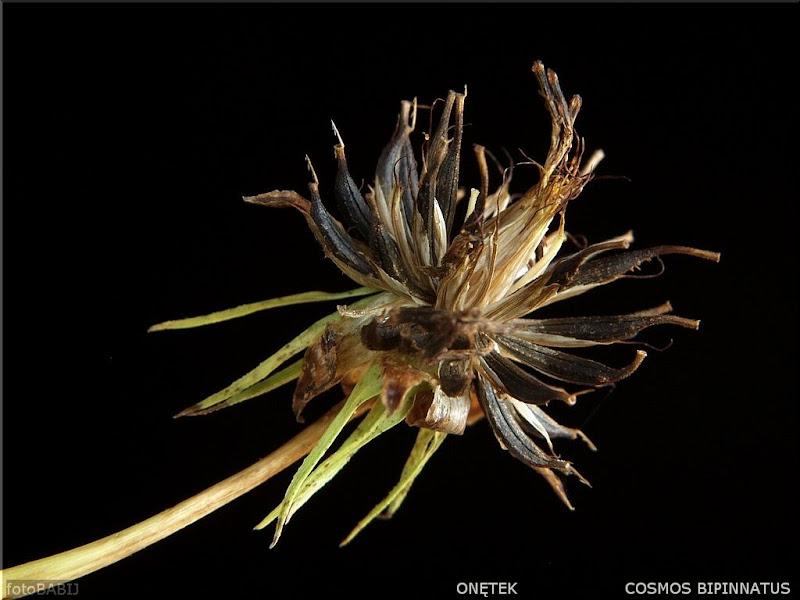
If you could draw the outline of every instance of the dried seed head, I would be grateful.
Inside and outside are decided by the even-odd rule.
[[[561,476],[573,475],[585,482],[570,463],[555,455],[553,440],[580,438],[595,448],[581,431],[558,424],[543,408],[553,400],[574,404],[578,394],[628,378],[645,359],[645,351],[637,350],[627,365],[615,368],[563,350],[629,341],[644,329],[664,324],[696,329],[697,321],[671,315],[669,304],[630,314],[536,319],[531,312],[619,279],[646,261],[677,253],[718,262],[720,254],[681,246],[663,246],[629,251],[631,232],[566,253],[566,209],[589,182],[603,155],[599,150],[583,161],[584,145],[574,128],[582,103],[579,95],[566,99],[556,74],[537,61],[532,67],[552,123],[551,144],[544,162],[536,163],[539,179],[530,189],[512,192],[512,163],[492,192],[485,147],[475,146],[481,190],[459,190],[466,93],[450,92],[443,104],[435,130],[425,135],[418,154],[412,144],[418,108],[416,102],[403,101],[393,135],[378,159],[373,186],[363,196],[349,172],[344,143],[336,127],[334,200],[347,227],[327,212],[312,165],[309,200],[294,192],[274,191],[245,200],[271,207],[291,206],[302,213],[327,256],[354,281],[380,293],[357,306],[342,308],[327,326],[304,338],[306,348],[293,401],[297,415],[314,396],[338,383],[358,381],[345,408],[374,397],[380,399],[354,435],[319,470],[316,465],[333,439],[323,442],[318,456],[310,455],[272,518],[278,520],[277,535],[304,498],[328,480],[334,467],[389,425],[403,419],[422,430],[397,489],[377,509],[394,512],[419,469],[442,440],[423,431],[460,434],[481,413],[486,416],[501,446],[544,477],[564,503],[571,508]],[[467,198],[467,206],[459,211],[459,202]]]

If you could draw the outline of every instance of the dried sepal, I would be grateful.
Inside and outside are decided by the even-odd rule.
[[[613,343],[629,340],[645,329],[657,325],[669,324],[694,329],[699,328],[699,321],[668,314],[672,309],[670,303],[665,303],[651,310],[622,315],[593,316],[540,319],[517,319],[510,323],[509,333],[536,344],[554,347],[580,347]]]
[[[596,447],[586,435],[584,432],[579,429],[564,426],[559,423],[538,406],[521,402],[513,398],[509,398],[509,400],[523,420],[523,428],[526,421],[531,427],[530,431],[543,437],[546,441],[551,451],[554,452],[552,443],[552,439],[559,438],[564,438],[572,440],[581,439],[588,447],[591,451],[597,451]]]
[[[337,345],[343,336],[328,324],[321,336],[307,348],[303,358],[302,369],[294,393],[292,407],[298,421],[302,422],[302,411],[310,400],[338,383],[337,375],[338,357]]]
[[[563,480],[550,468],[533,466],[532,468],[546,480],[556,495],[571,512],[575,509],[568,497]]]
[[[401,108],[394,134],[378,159],[375,180],[375,191],[379,201],[388,202],[393,198],[395,190],[400,190],[400,213],[404,218],[407,229],[413,217],[414,207],[419,191],[418,169],[410,138],[410,134],[414,131],[417,110],[416,103],[405,101],[401,103]],[[396,230],[398,237],[401,231]]]
[[[416,394],[413,405],[406,419],[409,425],[425,428],[444,433],[460,435],[464,433],[471,408],[471,400],[468,394],[457,396],[450,396],[445,393],[440,386],[436,386],[432,391],[424,391]]]
[[[388,413],[392,414],[411,391],[430,379],[428,375],[421,371],[394,360],[389,356],[380,359],[381,373],[381,391],[380,398]]]
[[[570,404],[575,404],[575,394],[571,394],[562,388],[552,386],[543,382],[514,363],[498,354],[489,354],[481,359],[480,366],[485,378],[493,384],[495,388],[525,403],[537,405],[545,405],[554,400],[558,400]]]
[[[531,467],[544,467],[557,470],[566,474],[572,473],[572,468],[568,462],[549,455],[536,445],[521,425],[519,419],[510,403],[497,393],[497,389],[494,382],[478,375],[478,397],[482,408],[494,431],[502,447],[516,458]]]
[[[462,396],[467,395],[471,387],[474,376],[474,359],[470,358],[456,358],[454,359],[444,359],[439,362],[437,375],[442,389],[444,393],[450,396]]]
[[[391,279],[401,284],[408,285],[410,281],[405,269],[402,258],[400,249],[395,240],[379,218],[373,218],[372,225],[368,236],[370,250],[383,271]]]
[[[558,290],[556,294],[544,302],[541,306],[576,296],[596,287],[610,283],[619,279],[639,267],[642,263],[664,255],[681,254],[716,262],[720,261],[720,254],[716,252],[711,252],[683,246],[660,246],[657,247],[630,251],[585,262],[581,264],[577,272]]]
[[[377,274],[362,250],[357,245],[353,239],[346,231],[340,222],[333,218],[323,204],[319,192],[319,184],[314,174],[314,181],[309,184],[309,189],[311,196],[310,216],[317,228],[319,238],[327,255],[339,264],[343,264],[346,270],[351,270],[363,276],[375,277]]]
[[[449,230],[448,223],[452,223],[457,193],[458,165],[463,128],[463,111],[465,94],[459,94],[451,91],[447,97],[437,129],[432,135],[420,178],[420,188],[416,200],[413,229],[416,236],[415,241],[419,255],[425,258],[424,263],[430,267],[437,267],[446,251],[449,239]],[[454,133],[452,138],[448,135],[452,113],[455,113]]]
[[[579,385],[602,386],[617,382],[629,376],[639,367],[646,356],[645,351],[637,350],[635,359],[627,366],[620,368],[609,367],[599,362],[529,342],[523,339],[508,335],[497,335],[494,339],[498,342],[500,353],[545,375],[558,380]]]
[[[340,142],[335,146],[334,151],[337,162],[337,171],[334,192],[340,212],[348,218],[349,222],[353,224],[364,239],[368,239],[370,233],[372,221],[369,209],[358,187],[350,174],[347,164],[344,144],[334,124],[333,128]]]

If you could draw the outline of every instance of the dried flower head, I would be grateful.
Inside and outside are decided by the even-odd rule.
[[[357,527],[346,542],[377,514],[391,514],[398,508],[416,475],[447,434],[463,434],[466,425],[485,415],[502,447],[543,476],[570,509],[562,477],[572,475],[585,481],[570,462],[555,455],[553,440],[579,438],[594,448],[582,431],[559,424],[544,409],[552,401],[574,404],[582,392],[613,384],[634,372],[647,354],[639,349],[625,367],[612,367],[567,350],[630,340],[647,327],[665,324],[697,329],[698,321],[671,315],[669,303],[631,314],[538,319],[529,315],[543,307],[617,280],[645,262],[671,253],[718,261],[719,254],[682,246],[661,246],[631,251],[632,233],[566,252],[565,210],[592,178],[602,152],[583,160],[584,144],[573,128],[582,103],[579,95],[566,100],[555,73],[538,62],[532,66],[552,121],[551,145],[534,186],[520,193],[511,192],[512,168],[506,170],[498,187],[491,194],[486,149],[474,146],[482,188],[465,193],[459,186],[465,93],[449,92],[435,131],[426,135],[418,156],[411,142],[418,109],[416,102],[403,101],[393,136],[379,157],[373,185],[362,191],[348,170],[344,143],[335,127],[337,171],[333,189],[338,210],[346,225],[332,216],[320,196],[318,179],[309,159],[311,175],[308,198],[293,191],[274,191],[244,200],[269,207],[292,207],[301,212],[326,255],[362,288],[340,295],[313,292],[241,308],[218,318],[226,318],[277,305],[373,294],[319,321],[242,379],[181,414],[198,414],[242,401],[297,378],[292,406],[299,420],[309,400],[340,383],[349,394],[344,406],[296,474],[283,501],[259,526],[276,521],[275,542],[293,513],[369,441],[403,420],[421,430],[397,487]],[[371,410],[341,447],[322,461],[346,423],[366,408]],[[305,348],[304,358],[279,371],[275,368]]]

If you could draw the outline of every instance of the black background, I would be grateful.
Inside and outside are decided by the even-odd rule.
[[[623,596],[628,581],[792,581],[797,561],[796,492],[795,276],[796,132],[794,6],[688,5],[349,5],[85,5],[4,5],[4,231],[3,566],[11,566],[91,541],[155,514],[256,461],[299,430],[291,415],[289,388],[208,417],[173,420],[172,416],[250,369],[332,306],[291,307],[208,328],[148,335],[145,328],[156,322],[310,289],[343,290],[353,286],[323,256],[298,213],[244,205],[240,197],[274,189],[306,189],[305,153],[311,155],[326,191],[334,172],[330,118],[343,134],[353,175],[370,183],[376,158],[391,133],[401,98],[427,102],[468,85],[466,142],[544,158],[550,127],[530,67],[536,58],[558,71],[566,94],[581,93],[585,105],[577,126],[589,147],[607,151],[599,173],[628,177],[595,182],[571,207],[567,227],[596,241],[634,228],[638,244],[681,243],[723,252],[720,265],[671,256],[660,279],[621,282],[575,302],[580,312],[637,310],[670,299],[680,315],[704,320],[700,332],[657,330],[646,339],[672,348],[651,355],[637,374],[609,394],[588,395],[560,418],[583,428],[600,448],[595,455],[569,442],[559,447],[594,484],[593,490],[569,482],[576,512],[566,511],[540,478],[500,450],[485,422],[448,441],[427,466],[395,520],[374,523],[345,550],[336,545],[395,482],[414,435],[403,425],[374,443],[293,519],[276,549],[268,549],[271,533],[250,530],[281,498],[293,469],[166,541],[80,581],[80,597],[270,597],[455,597],[459,581],[510,581],[524,598]],[[475,171],[467,151],[464,183],[475,186]],[[336,400],[333,394],[319,400],[318,411]]]

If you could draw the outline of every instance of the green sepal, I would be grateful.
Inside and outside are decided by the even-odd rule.
[[[342,470],[349,461],[360,449],[386,431],[403,421],[411,405],[407,398],[391,415],[387,414],[384,404],[378,401],[353,432],[331,456],[317,466],[309,475],[295,499],[288,515],[287,522],[299,508],[303,506],[310,498]],[[254,528],[260,530],[276,520],[281,511],[285,501],[283,501]]]
[[[312,291],[246,304],[201,316],[166,321],[152,326],[148,329],[148,332],[193,328],[217,323],[238,318],[269,309],[298,304],[320,302],[360,296],[376,293],[376,290],[364,287],[360,287],[346,292],[332,292]]]
[[[281,534],[283,528],[295,510],[294,506],[306,482],[314,469],[328,450],[359,407],[365,402],[379,395],[381,390],[381,379],[379,367],[375,362],[364,374],[353,389],[342,408],[334,418],[315,446],[307,456],[294,476],[286,492],[279,511],[272,546],[276,544]]]
[[[361,520],[346,538],[341,542],[340,546],[344,546],[354,539],[368,524],[382,513],[386,516],[391,516],[399,507],[405,498],[412,484],[430,458],[436,451],[448,434],[420,428],[415,444],[403,469],[399,482],[381,502],[375,506],[365,518]]]

